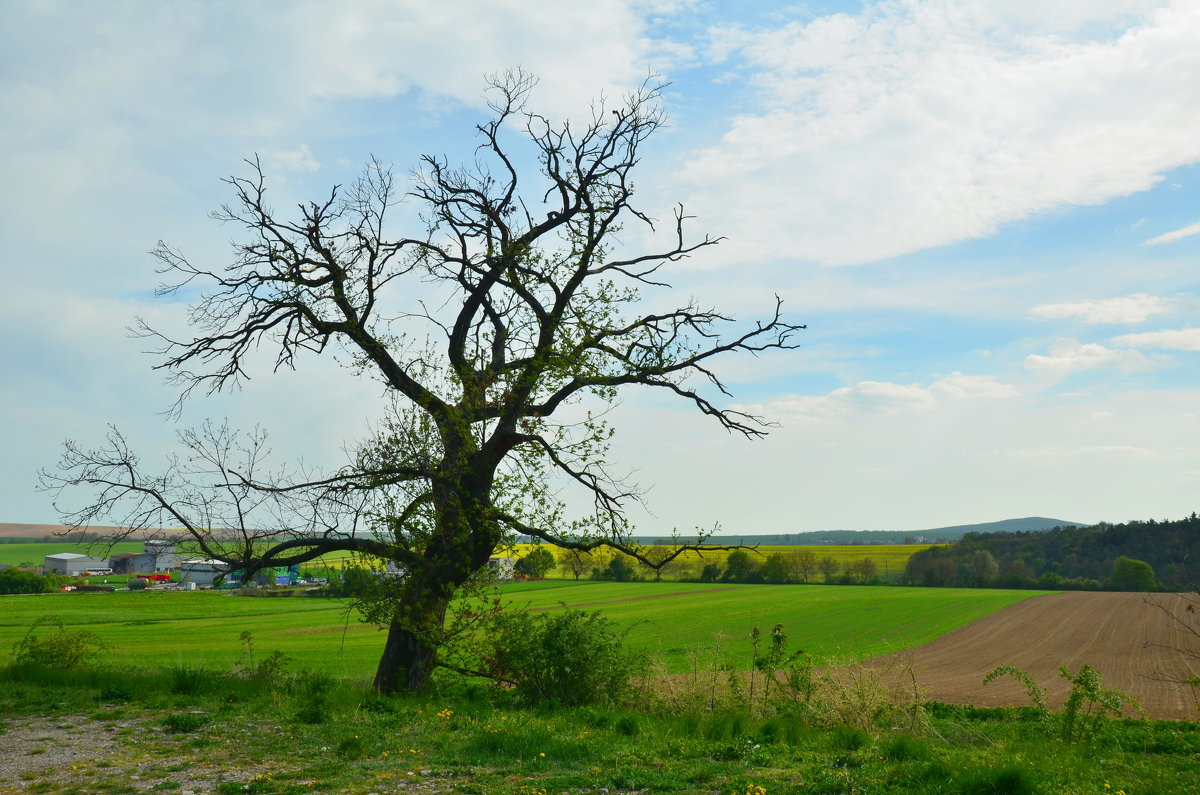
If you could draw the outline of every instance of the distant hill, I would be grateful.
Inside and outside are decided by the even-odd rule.
[[[957,540],[967,533],[1022,532],[1035,532],[1070,526],[1086,526],[1079,523],[1044,517],[1027,517],[992,522],[908,531],[895,531],[873,530],[856,531],[842,530],[793,533],[731,535],[724,534],[708,539],[708,543],[753,544],[768,546],[843,545],[868,544],[941,543]],[[634,539],[641,543],[670,543],[670,539],[658,536],[640,536]]]

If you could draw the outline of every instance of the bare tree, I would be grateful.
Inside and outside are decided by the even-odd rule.
[[[831,556],[824,556],[817,561],[817,569],[823,574],[825,583],[828,584],[832,582],[834,577],[842,570],[842,564]]]
[[[789,569],[793,579],[805,583],[812,577],[817,569],[817,555],[811,550],[804,549],[796,552],[788,553],[786,557]]]
[[[556,123],[525,108],[534,79],[512,71],[490,81],[492,117],[477,127],[481,142],[473,166],[452,169],[442,157],[423,156],[409,199],[420,204],[427,227],[420,236],[388,238],[385,220],[399,198],[391,171],[373,159],[355,184],[300,207],[295,219],[278,215],[267,202],[266,179],[258,160],[250,161],[251,176],[228,178],[234,199],[213,216],[240,231],[231,265],[210,270],[161,242],[154,252],[168,281],[164,294],[187,286],[204,290],[189,316],[196,336],[176,340],[143,325],[140,332],[161,342],[159,365],[180,387],[180,398],[232,389],[253,369],[254,350],[273,351],[275,369],[294,367],[304,356],[340,350],[356,370],[379,380],[390,399],[390,415],[340,470],[321,473],[266,468],[266,438],[214,424],[180,434],[185,451],[161,472],[150,475],[114,429],[105,448],[92,451],[68,442],[59,469],[42,473],[67,521],[78,527],[107,516],[133,532],[164,525],[184,528],[208,555],[250,573],[264,567],[306,562],[330,552],[347,551],[393,563],[404,573],[364,605],[366,618],[389,627],[374,686],[381,691],[424,688],[447,629],[447,612],[457,591],[483,571],[497,546],[519,533],[580,553],[608,546],[657,569],[706,540],[704,536],[650,559],[631,539],[624,511],[640,492],[604,467],[611,431],[602,414],[621,389],[638,386],[673,394],[727,430],[753,438],[766,433],[761,419],[712,402],[729,394],[711,366],[718,355],[792,348],[797,325],[782,320],[778,297],[769,318],[723,336],[731,318],[691,303],[659,312],[639,308],[639,289],[664,287],[659,270],[719,241],[707,236],[690,242],[683,207],[674,210],[670,242],[654,252],[624,253],[615,237],[622,224],[654,224],[633,202],[632,175],[645,140],[664,124],[658,86],[648,83],[614,107],[599,101],[585,124]],[[556,492],[564,483],[582,490],[590,507],[572,519]],[[539,171],[528,190],[511,148],[531,146]],[[63,507],[64,491],[88,494],[83,506]]]
[[[596,565],[595,556],[590,552],[578,549],[561,549],[558,553],[558,566],[572,575],[574,579],[578,580],[580,576],[591,571]]]

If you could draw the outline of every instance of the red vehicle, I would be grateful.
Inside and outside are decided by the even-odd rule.
[[[170,574],[139,574],[135,576],[138,579],[146,579],[155,582],[168,582],[172,579]]]

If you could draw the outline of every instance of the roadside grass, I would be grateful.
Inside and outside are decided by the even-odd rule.
[[[343,679],[331,682],[318,694],[299,686],[303,670],[267,681],[208,671],[196,693],[173,693],[169,671],[59,673],[49,678],[34,670],[0,669],[9,686],[0,691],[0,709],[12,731],[28,725],[69,726],[83,739],[89,729],[116,738],[112,747],[86,750],[78,765],[37,768],[36,760],[47,743],[30,741],[11,747],[17,757],[30,759],[26,778],[0,781],[0,790],[72,792],[192,791],[226,793],[376,792],[403,789],[496,795],[634,790],[644,793],[927,793],[1059,793],[1081,795],[1196,792],[1195,760],[1200,752],[1200,723],[1111,720],[1090,744],[1066,744],[1050,739],[1024,711],[928,705],[929,729],[917,737],[886,726],[864,729],[818,728],[787,716],[758,717],[740,713],[654,714],[639,706],[574,709],[520,709],[504,691],[441,682],[431,695],[381,698]],[[326,719],[312,724],[297,717],[317,701]],[[114,682],[123,682],[125,698],[112,699]]]
[[[687,671],[694,650],[720,647],[719,662],[744,671],[751,666],[749,627],[784,624],[792,649],[804,649],[817,664],[852,662],[925,643],[962,625],[1041,592],[976,589],[931,589],[876,586],[748,586],[688,583],[622,583],[543,581],[507,584],[500,589],[513,609],[558,609],[564,605],[599,611],[627,632],[627,647],[663,658],[667,672]],[[241,598],[229,592],[146,591],[93,594],[48,594],[4,597],[0,620],[0,656],[46,613],[59,616],[67,626],[88,628],[108,644],[110,656],[136,666],[168,667],[184,663],[228,670],[245,653],[238,636],[248,631],[259,654],[279,651],[300,667],[319,668],[337,676],[368,678],[373,672],[385,638],[378,628],[360,623],[343,600],[313,597],[282,599]]]

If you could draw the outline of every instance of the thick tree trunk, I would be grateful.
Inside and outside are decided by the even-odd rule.
[[[390,626],[386,642],[373,683],[374,689],[379,693],[388,694],[403,690],[411,692],[422,692],[428,687],[430,675],[436,662],[437,648],[431,637],[442,627],[448,602],[442,598],[399,609]]]

